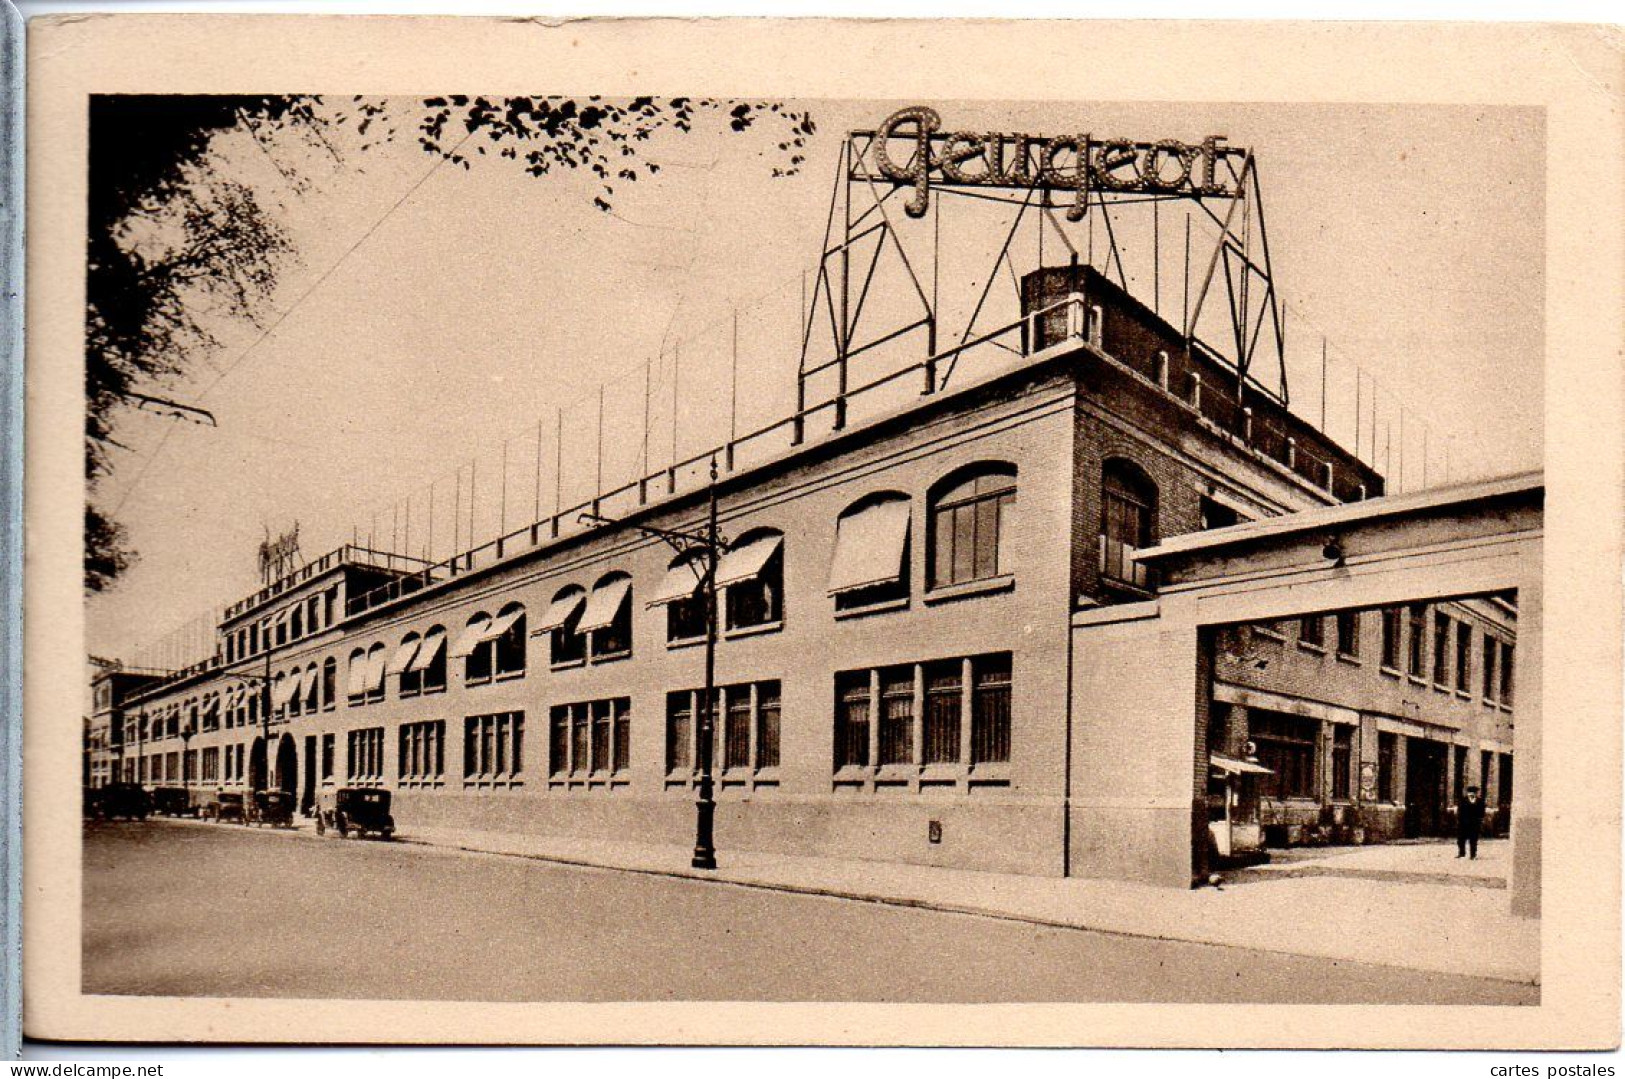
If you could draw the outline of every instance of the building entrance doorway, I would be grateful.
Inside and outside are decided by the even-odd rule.
[[[276,787],[288,795],[291,800],[297,788],[297,755],[294,740],[289,734],[284,733],[278,740],[276,759],[275,779]]]
[[[1447,746],[1442,743],[1412,737],[1407,739],[1404,835],[1408,838],[1444,835],[1446,821],[1445,815]]]
[[[251,745],[248,759],[247,780],[247,789],[251,792],[265,790],[267,779],[267,755],[266,744],[263,738],[256,737]]]

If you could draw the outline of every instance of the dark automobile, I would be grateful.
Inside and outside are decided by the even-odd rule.
[[[152,804],[148,793],[139,784],[119,782],[102,787],[98,801],[99,809],[98,815],[105,819],[123,818],[133,820],[144,820],[152,811]]]
[[[100,802],[101,792],[99,788],[86,786],[82,788],[82,812],[85,819],[94,819],[100,815]]]
[[[242,792],[219,790],[213,800],[202,807],[202,813],[205,818],[218,823],[229,820],[234,820],[240,823],[244,821],[244,797]]]
[[[191,809],[188,791],[183,787],[155,787],[150,796],[152,809],[154,813],[177,817],[190,814]]]
[[[251,800],[245,800],[245,823],[257,826],[264,824],[280,827],[292,827],[293,795],[280,790],[255,791]]]
[[[391,794],[386,790],[370,788],[347,788],[322,791],[319,797],[316,819],[316,830],[320,836],[332,828],[345,838],[353,834],[359,838],[369,833],[376,834],[387,840],[394,836],[394,821],[390,814]]]

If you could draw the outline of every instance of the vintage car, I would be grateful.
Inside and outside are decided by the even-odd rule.
[[[251,799],[244,799],[244,822],[255,826],[268,825],[279,827],[293,827],[293,794],[279,790],[255,791]]]
[[[188,792],[188,813],[195,818],[207,818],[211,816],[211,807],[218,805],[218,790],[193,787]]]
[[[347,787],[322,791],[318,800],[316,819],[316,832],[322,836],[330,829],[337,831],[340,836],[346,838],[353,834],[358,838],[370,833],[378,835],[387,840],[393,838],[394,822],[390,813],[391,793],[384,789]]]
[[[133,820],[144,820],[152,811],[152,801],[145,789],[138,784],[121,782],[107,785],[101,789],[98,801],[98,816],[104,819],[123,818]]]
[[[170,816],[181,816],[189,814],[191,810],[188,792],[184,787],[161,786],[153,789],[151,793],[151,805],[154,813]]]
[[[243,792],[220,790],[215,793],[214,799],[203,806],[202,813],[205,818],[215,822],[233,820],[240,823],[244,821],[244,797]]]

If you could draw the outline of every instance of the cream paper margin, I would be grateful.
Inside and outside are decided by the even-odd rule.
[[[910,1044],[1490,1048],[1606,1048],[1619,1042],[1622,381],[1622,56],[1618,31],[1584,27],[1441,24],[490,19],[121,15],[44,18],[30,25],[25,712],[25,1028],[31,1037],[156,1041],[715,1044],[889,1044],[904,1030]],[[544,1004],[97,997],[80,995],[79,719],[83,700],[82,375],[86,96],[92,92],[522,93],[545,81],[550,92],[795,98],[1446,103],[1543,106],[1547,109],[1546,576],[1543,983],[1539,1007],[1211,1005],[963,1005],[706,1003]]]

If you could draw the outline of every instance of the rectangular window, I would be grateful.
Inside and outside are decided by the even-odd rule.
[[[1299,622],[1299,639],[1302,644],[1316,648],[1323,648],[1325,642],[1324,617],[1317,614],[1302,617]]]
[[[377,783],[383,779],[383,762],[384,730],[381,726],[350,731],[347,735],[347,780],[352,783]]]
[[[208,747],[202,750],[201,757],[200,778],[203,783],[216,783],[219,779],[219,772],[220,756],[218,747]]]
[[[925,710],[923,740],[923,764],[957,763],[960,759],[960,736],[963,690],[963,664],[959,659],[925,665]]]
[[[913,764],[914,706],[915,683],[913,666],[889,668],[881,672],[881,706],[879,714],[878,745],[878,765]]]
[[[1334,725],[1331,765],[1332,771],[1332,796],[1333,800],[1348,801],[1351,795],[1352,744],[1354,727],[1345,725]]]
[[[1359,611],[1341,611],[1335,615],[1336,635],[1336,649],[1339,656],[1346,658],[1358,658],[1360,651],[1360,629],[1361,617]]]
[[[975,687],[972,715],[971,746],[971,764],[978,764],[1010,761],[1011,690],[1012,682],[1010,653],[1002,653],[978,658],[972,662]]]
[[[1514,787],[1513,782],[1513,757],[1508,754],[1499,754],[1499,769],[1497,775],[1497,805],[1510,808],[1513,802]]]
[[[1514,646],[1503,641],[1501,649],[1500,692],[1500,702],[1503,706],[1511,707],[1514,699]]]
[[[1432,655],[1433,661],[1433,669],[1432,676],[1435,686],[1442,688],[1449,685],[1450,618],[1441,612],[1436,612],[1434,619],[1434,631]]]
[[[1498,671],[1499,641],[1487,633],[1483,637],[1483,658],[1481,696],[1484,701],[1493,702],[1497,699],[1498,687]]]
[[[691,747],[693,727],[693,695],[687,691],[667,693],[666,734],[666,770],[668,774],[690,774],[693,766]]]
[[[869,671],[839,673],[836,678],[835,765],[837,770],[849,767],[866,767],[869,763],[869,726],[871,711]]]
[[[600,780],[625,776],[629,768],[630,742],[630,698],[624,697],[559,705],[550,712],[549,760],[548,767],[550,778],[559,783],[573,780],[582,784],[591,778]]]
[[[1425,640],[1426,626],[1426,604],[1414,604],[1409,607],[1408,614],[1409,629],[1407,663],[1407,673],[1411,676],[1418,678],[1424,677]]]
[[[399,729],[398,777],[402,785],[438,785],[443,782],[445,721],[437,720],[404,724]]]
[[[1456,627],[1456,646],[1455,689],[1463,694],[1470,691],[1471,676],[1472,628],[1465,622],[1457,622]]]
[[[751,703],[749,686],[733,686],[725,691],[725,698],[719,707],[724,723],[724,746],[722,766],[725,770],[750,768]]]
[[[1378,757],[1377,792],[1379,801],[1391,803],[1395,801],[1395,773],[1398,735],[1390,732],[1378,732]]]
[[[780,684],[776,681],[757,683],[757,766],[762,769],[777,768],[780,762]]]
[[[463,754],[465,786],[520,786],[522,773],[523,711],[465,717]]]
[[[1453,775],[1453,791],[1456,798],[1463,796],[1467,785],[1467,748],[1463,746],[1454,746]]]
[[[321,777],[323,781],[330,781],[334,778],[336,749],[336,736],[332,733],[322,735],[321,762]]]
[[[1288,714],[1257,711],[1249,714],[1249,736],[1256,745],[1259,763],[1271,770],[1272,775],[1260,777],[1260,795],[1270,798],[1314,798],[1316,789],[1316,762],[1319,728],[1318,721]]]

